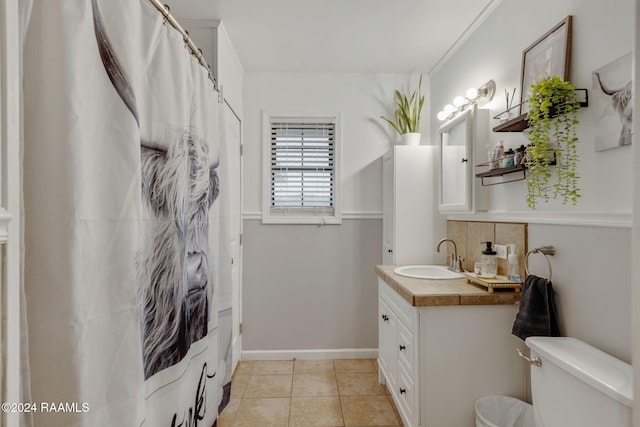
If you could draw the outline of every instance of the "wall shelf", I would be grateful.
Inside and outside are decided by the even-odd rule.
[[[512,119],[498,125],[493,128],[493,132],[521,132],[528,128],[529,125],[526,119],[526,113],[518,116]]]
[[[480,178],[482,186],[487,186],[525,180],[527,168],[526,164],[521,163],[512,166],[496,168],[483,172],[475,174],[475,177]],[[549,160],[549,165],[555,166],[558,163],[554,152],[553,154],[553,158]],[[488,168],[491,162],[488,162],[476,165],[477,168]],[[493,179],[503,177],[509,175],[509,177],[504,179]],[[507,157],[503,157],[497,161],[501,161]],[[489,179],[489,183],[485,183],[485,179]]]
[[[508,182],[520,181],[526,179],[526,171],[527,169],[525,165],[515,165],[509,167],[493,169],[486,172],[478,173],[475,176],[481,179],[483,186],[487,186],[505,183]],[[517,172],[519,175],[508,178],[510,179],[497,181],[495,182],[485,183],[485,178],[503,177],[503,176],[516,174]]]
[[[526,113],[525,113],[498,125],[493,128],[493,132],[521,132],[525,130],[530,126],[526,119]],[[575,89],[576,97],[576,101],[580,104],[581,108],[588,107],[588,89]],[[503,116],[513,112],[519,112],[521,105],[527,102],[526,101],[512,107],[507,110],[502,112],[494,117],[494,119],[502,119]]]

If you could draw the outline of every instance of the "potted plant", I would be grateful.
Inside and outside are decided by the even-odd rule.
[[[563,81],[559,76],[554,75],[531,85],[531,95],[528,101],[529,108],[526,118],[529,124],[528,145],[526,152],[527,160],[526,165],[528,170],[526,180],[528,193],[526,199],[529,207],[534,208],[540,199],[548,203],[549,198],[561,199],[564,205],[570,202],[575,205],[580,195],[577,170],[578,158],[576,147],[578,141],[576,130],[579,123],[576,112],[581,106],[576,100],[575,87],[568,82]],[[552,165],[556,165],[555,182],[553,180]]]
[[[418,87],[416,91],[412,92],[410,96],[405,93],[404,88],[400,91],[396,90],[394,96],[397,107],[395,114],[395,121],[381,115],[381,118],[390,124],[402,137],[403,143],[411,145],[418,145],[420,141],[420,134],[419,132],[421,113],[424,103],[424,96],[421,92],[421,88],[422,76],[420,76]]]

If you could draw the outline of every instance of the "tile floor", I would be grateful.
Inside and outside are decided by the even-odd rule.
[[[328,427],[351,426],[365,427],[376,426],[402,426],[401,420],[386,388],[378,383],[376,361],[368,359],[336,359],[328,360],[256,361],[245,361],[238,364],[232,379],[231,401],[219,417],[218,427],[305,427],[324,426]]]

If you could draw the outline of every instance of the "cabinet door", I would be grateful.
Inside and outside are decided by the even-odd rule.
[[[415,371],[414,358],[415,347],[414,346],[414,336],[404,324],[401,320],[398,324],[398,360],[404,367],[409,374],[413,375]]]
[[[394,162],[393,149],[383,156],[383,183],[382,187],[383,209],[383,251],[382,258],[383,264],[388,265],[395,264],[395,258],[393,253],[394,239],[394,226],[393,222],[394,214]]]
[[[381,370],[385,378],[387,386],[390,389],[395,387],[397,383],[397,318],[386,302],[381,298],[379,298],[379,338],[378,361]]]
[[[435,213],[436,206],[435,191],[434,161],[437,150],[435,146],[414,146],[398,145],[383,156],[383,263],[388,264],[429,264],[435,261],[435,244],[444,227],[444,222],[441,217],[436,218]]]
[[[486,147],[489,137],[488,125],[489,121],[489,110],[474,107],[466,110],[444,124],[440,128],[440,204],[439,208],[441,213],[456,212],[473,212],[486,210],[486,191],[482,186],[480,180],[474,177],[474,164],[487,162],[487,151]]]
[[[472,109],[468,109],[443,125],[440,129],[440,212],[472,212],[472,159],[473,119]]]
[[[406,427],[407,426],[419,426],[419,420],[418,422],[419,415],[418,394],[415,385],[413,374],[409,374],[404,368],[403,366],[399,366],[398,375],[398,382],[396,387],[397,407],[400,412]]]

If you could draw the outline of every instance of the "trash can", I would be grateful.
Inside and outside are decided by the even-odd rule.
[[[535,423],[532,406],[526,402],[507,396],[486,396],[477,399],[475,404],[476,420],[476,427],[535,427]]]

